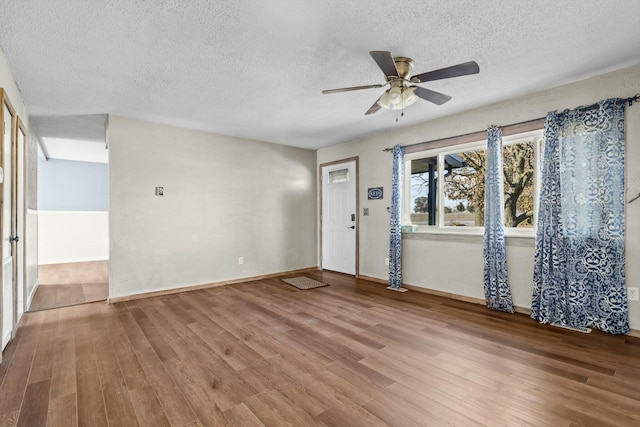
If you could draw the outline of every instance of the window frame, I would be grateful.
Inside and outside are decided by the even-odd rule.
[[[402,224],[411,224],[411,161],[431,157],[437,157],[438,162],[437,175],[437,220],[435,225],[416,224],[417,230],[409,233],[480,235],[484,235],[484,226],[469,226],[465,227],[444,225],[444,204],[445,200],[444,187],[444,160],[445,156],[462,152],[482,149],[487,150],[487,138],[476,141],[409,153],[404,156],[404,166],[405,174],[403,186],[402,215]],[[542,152],[544,144],[543,137],[543,127],[530,131],[518,133],[502,137],[503,147],[520,143],[532,138],[534,153],[533,163],[534,167],[533,187],[533,227],[529,228],[508,227],[504,228],[506,236],[523,237],[535,237],[538,210]]]

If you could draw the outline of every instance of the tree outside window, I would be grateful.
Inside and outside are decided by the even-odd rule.
[[[444,156],[444,226],[484,226],[484,200],[486,157],[484,148],[479,150],[466,151]],[[534,173],[535,169],[534,140],[532,138],[521,142],[503,146],[504,215],[506,227],[532,228],[534,211]],[[412,212],[412,220],[429,212],[429,188],[428,184],[430,176],[428,171],[411,174]],[[431,183],[436,182],[432,177]]]

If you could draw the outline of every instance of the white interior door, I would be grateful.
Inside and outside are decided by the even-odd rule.
[[[357,222],[356,199],[356,161],[350,161],[342,163],[322,167],[322,221],[322,269],[335,271],[353,275],[356,275],[356,244]]]
[[[2,165],[3,171],[2,176],[3,180],[2,185],[2,207],[0,215],[2,238],[2,348],[3,350],[11,339],[14,326],[14,302],[13,263],[11,237],[12,223],[12,137],[14,130],[13,126],[14,122],[12,112],[3,101],[3,115]]]

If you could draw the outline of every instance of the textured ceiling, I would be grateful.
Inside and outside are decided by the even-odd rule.
[[[353,1],[335,0],[245,0],[223,1],[197,0],[58,0],[2,1],[0,43],[41,137],[88,139],[101,134],[105,114],[114,114],[248,138],[310,148],[318,148],[518,96],[640,62],[640,0],[597,1],[509,0],[458,1],[454,0]],[[416,74],[474,59],[480,64],[480,74],[421,85],[454,96],[449,103],[439,107],[421,100],[409,108],[397,124],[395,111],[382,110],[370,117],[363,114],[382,92],[382,88],[322,96],[323,89],[384,82],[382,74],[367,53],[371,50],[384,50],[414,59]]]

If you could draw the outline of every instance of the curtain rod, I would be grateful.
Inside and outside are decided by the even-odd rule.
[[[406,149],[408,148],[428,145],[432,148],[439,148],[444,141],[461,140],[459,143],[474,142],[470,140],[476,140],[481,139],[483,135],[486,135],[486,130],[478,131],[439,139],[411,144],[405,145],[402,147]],[[506,133],[511,129],[517,130],[515,133],[527,132],[529,127],[536,127],[538,124],[543,125],[546,118],[544,117],[526,121],[504,126],[498,126]],[[382,150],[388,152],[393,151],[393,148],[386,148]],[[457,145],[455,144],[446,144],[449,145]]]
[[[640,102],[640,94],[636,94],[635,96],[621,100],[624,102],[627,102],[629,107],[633,106],[633,102]]]
[[[486,131],[479,131],[475,132],[429,141],[405,145],[401,147],[406,148],[429,144],[430,145],[436,145],[441,142],[454,139],[462,139],[473,138]],[[540,121],[544,122],[546,117],[540,118],[502,127],[503,131],[509,128],[519,128],[531,124],[535,124]],[[619,99],[618,102],[627,103],[630,108],[634,102],[640,102],[640,93],[628,98]],[[386,148],[381,151],[388,152],[393,151],[393,148]],[[596,106],[589,106],[585,109],[594,108]]]
[[[633,102],[639,102],[640,100],[640,94],[627,98],[622,98],[617,100],[616,103],[627,104],[630,108],[633,104]],[[581,106],[574,109],[575,110],[589,111],[588,110],[599,108],[598,107],[600,103],[597,103],[592,105],[586,106]]]

